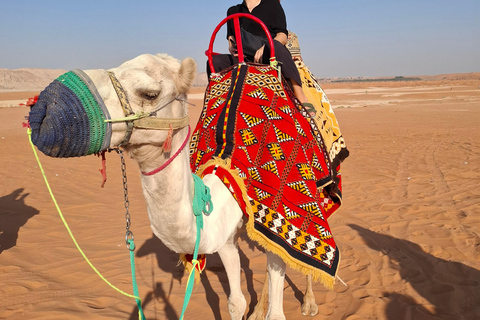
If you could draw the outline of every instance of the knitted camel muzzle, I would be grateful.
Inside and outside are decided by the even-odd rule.
[[[55,80],[40,93],[37,103],[31,107],[29,118],[32,134],[32,141],[37,148],[45,154],[52,157],[78,157],[98,153],[108,149],[112,132],[110,123],[105,123],[105,119],[110,119],[109,113],[94,84],[87,74],[80,70],[73,70],[62,75]]]

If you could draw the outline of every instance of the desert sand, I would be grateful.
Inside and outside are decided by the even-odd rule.
[[[356,320],[375,319],[401,320],[406,319],[480,319],[480,76],[469,79],[449,78],[425,81],[401,82],[328,83],[323,86],[333,105],[350,153],[342,167],[344,204],[329,222],[342,255],[338,276],[348,285],[337,282],[332,292],[318,284],[313,287],[320,313],[312,319]],[[49,195],[22,124],[29,111],[26,107],[0,108],[0,302],[0,319],[137,319],[135,301],[114,291],[95,274],[74,246]],[[132,292],[128,251],[124,243],[125,213],[119,155],[111,153],[107,155],[107,184],[101,189],[100,159],[94,156],[70,159],[54,159],[39,155],[57,202],[79,244],[94,265],[110,282],[128,293]],[[137,280],[147,319],[179,319],[187,280],[182,267],[177,265],[178,257],[153,236],[150,228],[136,164],[127,158],[128,191],[136,249]],[[211,255],[187,310],[186,319],[229,319],[227,307],[228,286],[225,272],[217,255]],[[266,257],[243,233],[240,238],[243,291],[247,298],[249,315],[258,298],[264,279]],[[308,319],[299,312],[305,286],[304,276],[288,268],[284,292],[284,308],[287,319]],[[202,107],[201,97],[205,89],[200,87],[191,90],[191,124],[195,124]],[[0,102],[26,100],[33,92],[2,92]]]

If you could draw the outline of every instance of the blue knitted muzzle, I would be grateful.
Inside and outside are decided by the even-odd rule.
[[[105,123],[105,119],[110,119],[109,113],[94,84],[87,74],[80,70],[74,70],[64,74],[55,80],[40,93],[37,103],[31,107],[29,118],[32,134],[32,141],[37,148],[45,154],[52,157],[78,157],[98,153],[109,148],[111,136],[111,123]]]

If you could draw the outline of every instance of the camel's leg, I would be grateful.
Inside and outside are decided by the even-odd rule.
[[[304,295],[303,302],[301,307],[301,311],[303,315],[315,316],[318,312],[318,305],[316,304],[315,297],[313,293],[312,277],[309,274],[306,278],[306,290]],[[267,272],[265,279],[260,298],[255,307],[253,312],[247,320],[263,320],[268,304],[268,274]]]
[[[248,319],[249,320],[263,320],[267,310],[268,302],[268,295],[269,283],[268,278],[269,280],[268,272],[266,272],[265,276],[265,280],[263,286],[260,298],[255,307],[253,312]]]
[[[268,320],[284,320],[286,319],[283,312],[283,298],[284,282],[286,265],[284,261],[278,256],[268,251],[267,252],[267,268],[269,279],[269,303],[268,310],[266,318]]]
[[[246,308],[246,300],[241,290],[241,274],[240,259],[236,243],[234,243],[234,236],[232,236],[222,248],[218,252],[226,271],[230,289],[230,295],[228,301],[229,312],[232,320],[240,320],[243,318]]]
[[[303,315],[315,316],[318,312],[318,307],[316,303],[314,293],[313,295],[312,280],[312,276],[307,274],[306,279],[307,285],[303,300],[303,305],[302,303],[301,310]]]

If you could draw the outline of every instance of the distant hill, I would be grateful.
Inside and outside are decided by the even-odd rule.
[[[0,91],[39,91],[45,88],[51,82],[67,70],[55,69],[32,69],[24,68],[14,70],[4,69],[0,69]]]
[[[0,92],[19,91],[41,91],[55,79],[67,71],[68,70],[56,69],[33,69],[25,68],[12,70],[0,68]],[[204,73],[198,73],[193,85],[196,87],[205,87],[208,83],[207,73],[203,72]]]
[[[368,82],[401,81],[434,81],[449,80],[447,81],[456,80],[480,80],[480,72],[474,72],[470,73],[457,73],[451,74],[429,75],[404,76],[386,77],[355,77],[341,78],[337,77],[333,78],[318,78],[319,82],[324,83],[333,82],[331,83],[341,82],[339,83],[350,82]]]
[[[60,69],[41,69],[25,68],[13,70],[0,68],[0,92],[19,91],[41,91],[55,79],[67,71]],[[385,79],[392,81],[396,79],[403,78],[405,82],[411,79],[428,81],[451,80],[480,80],[480,72],[464,73],[448,74],[434,75],[412,76],[405,77],[401,76],[393,77],[369,78],[360,77],[350,78],[321,78],[319,82],[352,82],[381,81]],[[207,73],[203,72],[198,74],[193,84],[194,87],[206,87],[208,83]]]
[[[208,80],[207,73],[205,72],[201,73],[198,73],[197,76],[196,80],[194,81],[193,86],[200,87],[206,87],[208,84]]]
[[[461,73],[447,74],[433,75],[429,75],[417,76],[423,80],[431,81],[448,80],[480,80],[480,72],[474,72],[470,73]]]

